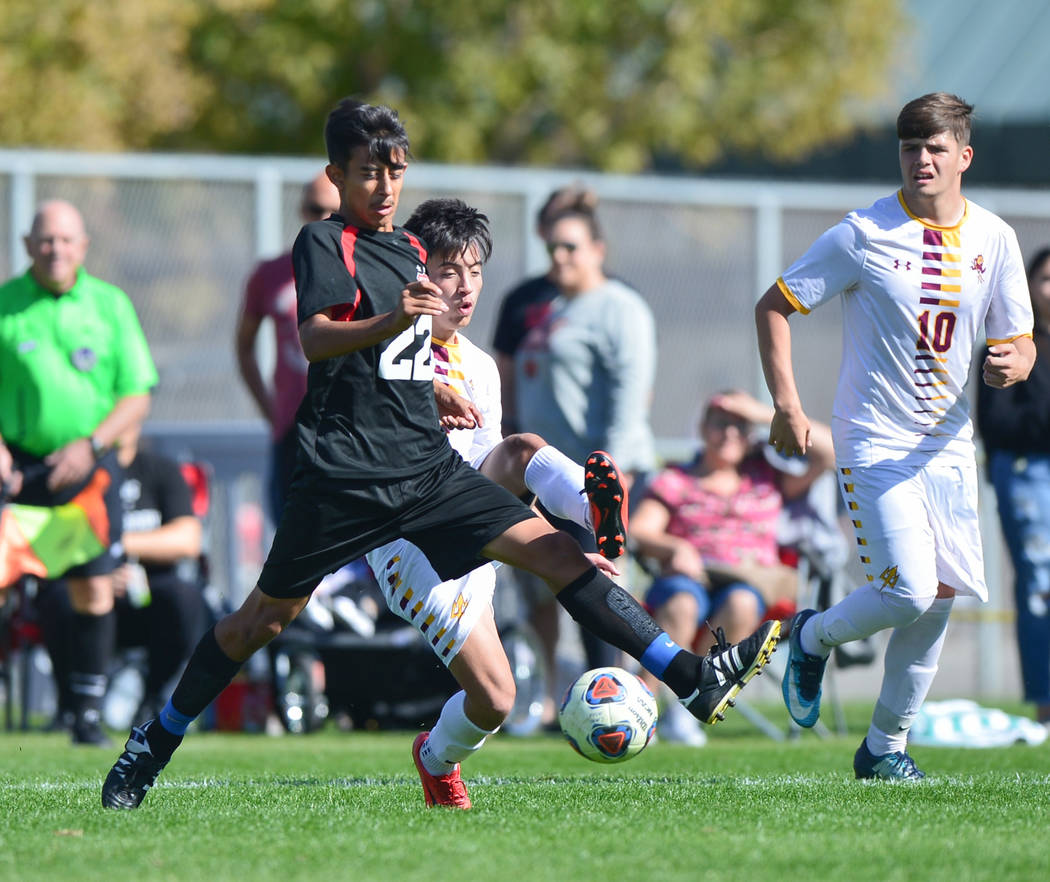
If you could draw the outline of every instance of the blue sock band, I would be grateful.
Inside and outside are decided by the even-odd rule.
[[[666,670],[676,655],[683,649],[664,632],[650,643],[639,660],[641,665],[648,671],[661,680]]]
[[[185,735],[188,727],[193,721],[195,717],[185,715],[176,710],[169,699],[159,715],[158,719],[161,726],[167,731],[174,735],[181,736]]]

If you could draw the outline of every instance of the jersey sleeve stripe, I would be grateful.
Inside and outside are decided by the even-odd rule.
[[[784,296],[798,312],[804,315],[808,315],[811,311],[802,304],[798,299],[790,290],[784,281],[782,277],[778,277],[776,284]]]

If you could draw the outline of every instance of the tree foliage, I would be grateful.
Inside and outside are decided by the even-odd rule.
[[[433,161],[582,165],[621,171],[645,170],[661,155],[699,169],[732,151],[789,160],[851,133],[859,124],[858,110],[886,98],[892,56],[906,25],[898,0],[517,0],[139,0],[134,4],[101,4],[83,0],[53,0],[46,8],[23,0],[9,0],[0,31],[13,50],[0,59],[0,75],[9,85],[0,120],[4,143],[80,147],[145,147],[266,153],[318,153],[324,118],[337,99],[348,94],[398,107],[408,127],[417,157]]]

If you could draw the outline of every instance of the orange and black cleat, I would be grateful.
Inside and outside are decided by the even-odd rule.
[[[589,455],[585,464],[584,491],[589,501],[594,533],[598,551],[607,559],[615,559],[623,555],[626,541],[628,493],[621,479],[620,471],[610,455],[600,450]]]

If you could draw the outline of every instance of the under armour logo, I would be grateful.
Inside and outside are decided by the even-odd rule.
[[[901,261],[898,259],[894,259],[894,269],[901,269]],[[904,261],[904,267],[906,271],[910,271],[911,265],[911,261]]]

